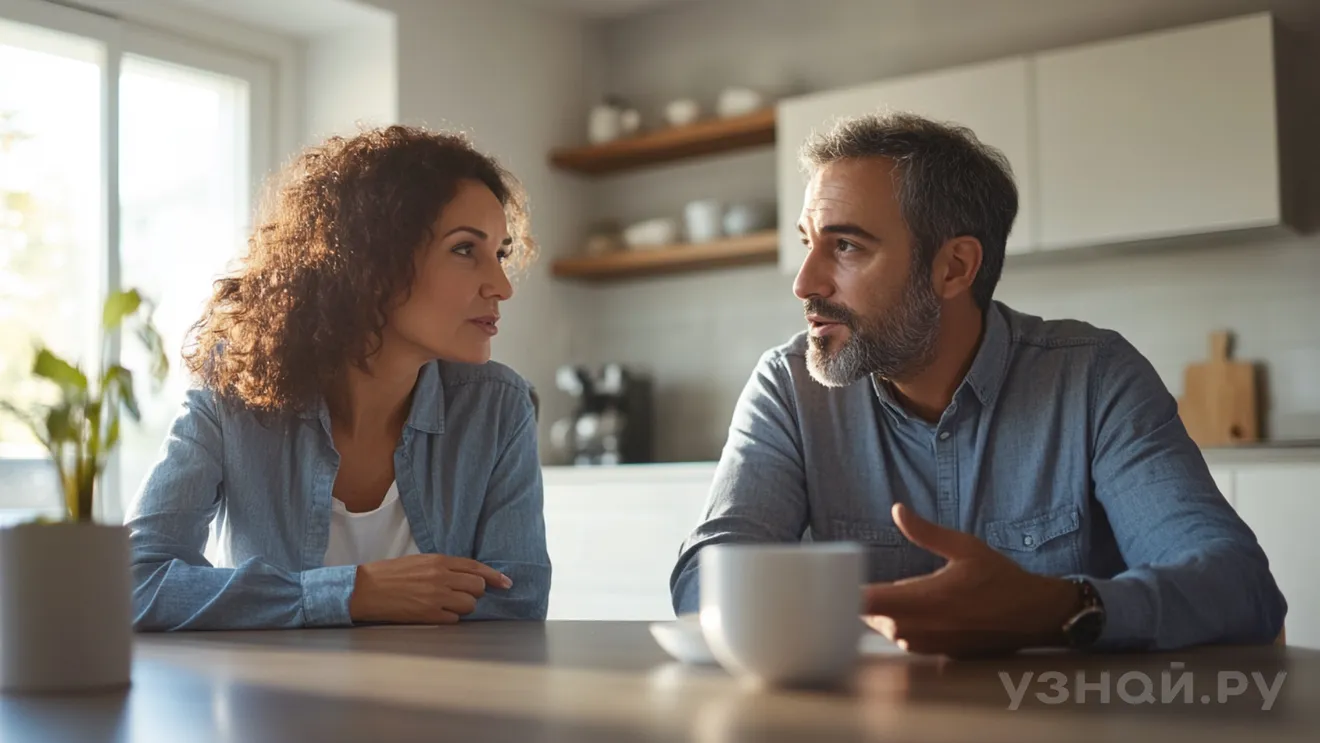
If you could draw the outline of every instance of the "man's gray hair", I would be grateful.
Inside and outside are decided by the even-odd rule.
[[[1000,151],[981,142],[968,127],[934,121],[909,113],[870,114],[842,120],[830,132],[810,138],[801,150],[802,164],[809,172],[841,159],[886,158],[893,162],[896,192],[899,206],[914,243],[915,267],[928,270],[940,246],[954,237],[970,236],[979,240],[983,248],[982,263],[972,286],[972,297],[983,310],[988,307],[1001,274],[1005,255],[1005,244],[1018,210],[1018,194],[1009,162]]]

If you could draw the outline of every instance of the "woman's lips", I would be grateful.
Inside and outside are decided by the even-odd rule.
[[[498,329],[497,325],[499,318],[492,316],[487,317],[475,318],[468,321],[490,336],[494,336],[498,333]]]

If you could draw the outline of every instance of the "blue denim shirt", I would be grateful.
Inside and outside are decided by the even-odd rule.
[[[909,543],[891,520],[890,505],[900,501],[930,521],[975,535],[1031,573],[1091,577],[1105,605],[1108,617],[1098,648],[1173,648],[1211,642],[1271,642],[1281,629],[1286,607],[1255,537],[1217,489],[1199,449],[1185,432],[1174,401],[1148,361],[1118,334],[1075,321],[1044,321],[994,303],[987,312],[982,342],[969,371],[936,425],[908,413],[873,379],[834,389],[816,383],[806,370],[806,333],[763,355],[737,405],[702,523],[684,544],[670,583],[677,612],[699,608],[698,550],[722,542],[786,542],[800,539],[857,541],[868,545],[869,581],[888,581],[933,572],[943,560]]]
[[[127,518],[132,548],[135,626],[139,630],[282,628],[351,625],[348,606],[356,574],[356,566],[323,567],[332,509],[332,491],[339,463],[324,402],[304,414],[284,416],[265,426],[249,411],[202,390],[192,390],[172,426],[159,460],[135,497]],[[542,484],[533,403],[528,382],[501,364],[468,365],[433,362],[422,368],[394,460],[400,499],[419,551],[477,559],[508,575],[514,583],[509,590],[490,589],[465,619],[545,619],[552,571],[545,543]],[[214,567],[203,554],[213,520],[222,566]]]

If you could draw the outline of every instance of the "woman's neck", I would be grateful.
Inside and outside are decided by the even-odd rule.
[[[416,360],[389,353],[383,348],[368,359],[366,371],[352,363],[346,367],[339,383],[326,397],[334,429],[352,439],[385,434],[396,437],[406,421],[410,410],[411,395],[421,366]]]

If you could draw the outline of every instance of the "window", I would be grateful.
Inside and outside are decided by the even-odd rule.
[[[155,319],[170,352],[171,372],[164,390],[154,396],[139,382],[143,421],[137,426],[125,420],[121,447],[102,480],[99,517],[114,522],[154,461],[189,380],[179,356],[188,330],[199,315],[213,282],[243,252],[255,180],[269,164],[271,73],[266,63],[143,29],[127,23],[35,0],[4,0],[0,16],[0,398],[21,404],[39,402],[47,387],[29,378],[32,350],[37,339],[91,367],[96,358],[100,303],[108,290],[135,286],[156,306]],[[0,417],[0,510],[28,512],[59,509],[58,486],[43,449],[21,423]],[[131,342],[123,344],[122,359],[134,370],[146,368],[140,350]]]

